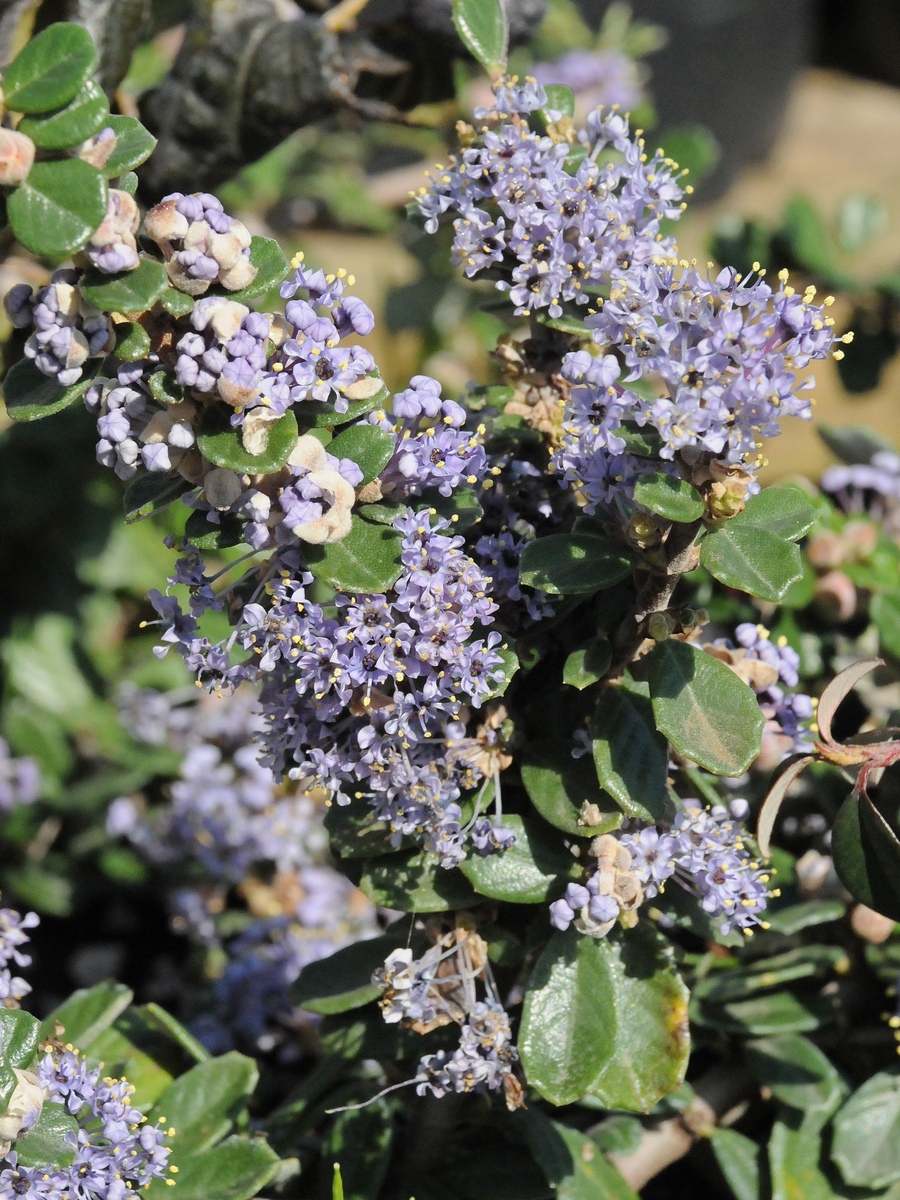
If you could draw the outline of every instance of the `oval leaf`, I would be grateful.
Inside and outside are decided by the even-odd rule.
[[[462,863],[460,869],[478,893],[493,899],[531,905],[545,901],[559,879],[572,871],[575,861],[572,856],[551,833],[549,828],[516,815],[503,817],[503,825],[517,835],[515,843],[504,850],[484,856],[473,853]]]
[[[125,1010],[131,1002],[134,993],[122,984],[105,982],[88,989],[80,989],[75,992],[42,1022],[40,1034],[42,1041],[55,1037],[57,1023],[63,1027],[64,1040],[83,1050]]]
[[[14,1141],[19,1165],[34,1168],[46,1167],[61,1168],[71,1165],[75,1158],[78,1123],[61,1102],[45,1101],[38,1119],[34,1126]]]
[[[591,726],[594,760],[600,784],[613,798],[626,815],[653,822],[661,820],[668,810],[668,749],[665,739],[656,729],[652,705],[647,697],[621,686],[605,688],[600,697]]]
[[[180,1200],[250,1200],[272,1179],[278,1168],[280,1160],[273,1150],[260,1138],[249,1139],[235,1136],[202,1153],[179,1156],[177,1148],[173,1151],[173,1161],[178,1167],[177,1183]],[[171,1189],[166,1187],[167,1179],[154,1178],[144,1194],[148,1200],[171,1200]]]
[[[48,27],[26,44],[5,72],[2,83],[4,104],[9,108],[22,113],[45,113],[69,103],[94,71],[97,61],[96,49],[84,27],[70,23],[57,23]]]
[[[702,565],[724,584],[765,600],[780,601],[794,583],[802,577],[803,565],[799,549],[792,543],[777,534],[751,524],[739,524],[736,518],[706,537],[701,544],[700,559]]]
[[[250,454],[244,446],[240,427],[232,427],[230,423],[231,409],[224,404],[215,403],[205,410],[198,432],[197,444],[200,451],[210,462],[241,474],[270,474],[280,469],[288,459],[297,442],[297,423],[292,411],[288,411],[269,427],[267,447],[259,454]]]
[[[195,511],[190,514],[185,525],[185,535],[193,546],[204,550],[228,548],[240,544],[244,537],[245,522],[233,514],[223,514],[218,524],[208,521],[204,512]]]
[[[563,933],[555,932],[536,964],[526,993],[518,1043],[521,1060],[530,1085],[545,1099],[556,1105],[573,1103],[586,1094],[612,1054],[615,1036],[614,1022],[609,1015],[613,1012],[614,995],[607,959],[600,942],[571,929]]]
[[[152,153],[158,141],[136,118],[120,115],[112,115],[104,124],[112,128],[116,136],[116,145],[104,169],[105,174],[111,178],[123,176],[145,161]]]
[[[687,481],[662,472],[650,472],[639,477],[634,488],[634,498],[637,503],[671,521],[686,523],[693,522],[703,515],[705,506],[700,493]]]
[[[358,465],[363,473],[362,487],[378,476],[394,454],[396,447],[396,439],[390,434],[374,426],[364,425],[354,425],[340,433],[328,446],[328,452],[336,457],[350,459]]]
[[[27,179],[10,195],[8,202],[8,217],[14,233],[21,245],[36,255],[53,259],[71,255],[85,245],[106,216],[108,190],[104,176],[88,163],[75,158],[64,160],[34,163]]]
[[[832,832],[832,851],[836,873],[855,899],[895,921],[900,920],[900,841],[867,796],[854,791],[843,804],[835,820]]]
[[[25,117],[17,128],[31,139],[41,149],[58,150],[74,147],[91,137],[103,127],[109,115],[109,107],[105,94],[93,80],[88,80],[69,104],[62,108],[42,116]]]
[[[155,260],[142,256],[137,267],[133,270],[111,275],[94,270],[87,271],[81,283],[81,290],[87,301],[103,312],[141,313],[152,307],[168,288],[168,279],[163,265]]]
[[[366,1004],[381,996],[381,988],[371,982],[375,970],[382,967],[389,954],[407,941],[409,922],[401,919],[394,929],[376,938],[370,939],[342,948],[328,957],[311,963],[304,967],[291,989],[291,1000],[296,1006],[318,1014],[331,1015],[348,1011]]]
[[[453,0],[453,20],[458,34],[466,47],[477,61],[494,77],[501,75],[505,69],[509,35],[507,15],[504,0]]]
[[[599,789],[596,774],[586,757],[573,759],[567,746],[549,739],[530,743],[526,748],[521,769],[522,782],[534,807],[548,823],[567,833],[585,837],[593,837],[619,827],[623,820],[620,812],[609,812],[610,800]],[[593,824],[582,822],[582,811],[585,805],[596,805],[601,817],[599,822]]]
[[[371,594],[384,593],[397,579],[401,572],[400,551],[402,539],[399,533],[387,526],[373,524],[354,515],[350,533],[342,541],[322,546],[307,546],[305,553],[307,563],[315,575],[341,591]]]
[[[600,680],[608,669],[611,662],[611,645],[605,638],[595,638],[570,654],[566,660],[563,670],[563,683],[582,691]]]
[[[881,1189],[900,1179],[900,1072],[895,1069],[878,1073],[870,1078],[851,1096],[835,1117],[832,1156],[847,1184],[866,1188]]]
[[[64,389],[53,379],[39,371],[31,359],[22,359],[9,370],[3,383],[3,396],[10,418],[22,422],[30,422],[59,412],[73,404],[84,395],[100,368],[100,359],[86,364],[89,369],[80,381]]]
[[[254,1060],[236,1052],[230,1052],[196,1065],[171,1083],[157,1103],[157,1110],[164,1115],[168,1126],[174,1129],[171,1144],[178,1160],[187,1152],[200,1153],[221,1140],[231,1129],[235,1117],[241,1113],[255,1089],[258,1079],[258,1068]]]
[[[477,898],[469,883],[458,869],[446,869],[440,866],[434,856],[427,853],[415,852],[394,854],[366,863],[359,887],[375,904],[405,912],[423,913],[445,911],[470,904]]]
[[[526,547],[521,558],[520,579],[522,583],[553,594],[572,594],[592,592],[609,587],[625,578],[631,573],[633,563],[619,544],[598,536],[573,533],[569,534],[555,534],[535,540]]]
[[[736,777],[744,773],[759,752],[764,721],[754,692],[727,666],[691,644],[670,639],[656,646],[648,658],[650,693],[656,725],[679,753],[715,774]]]
[[[800,488],[791,486],[768,487],[749,499],[744,510],[729,521],[729,526],[752,526],[765,529],[785,539],[795,540],[803,536],[816,523],[819,513]]]

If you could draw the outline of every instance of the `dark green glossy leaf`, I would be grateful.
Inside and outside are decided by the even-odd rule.
[[[135,361],[145,358],[150,350],[150,338],[143,326],[138,323],[122,322],[115,326],[116,345],[114,353],[116,358],[123,361]]]
[[[44,418],[61,411],[81,399],[91,384],[101,365],[101,360],[90,360],[85,364],[87,368],[81,380],[66,388],[61,387],[56,381],[40,372],[31,359],[22,359],[11,367],[3,382],[3,396],[9,416],[15,421],[28,422]]]
[[[192,1064],[192,1056],[182,1041],[165,1022],[160,1020],[156,1005],[128,1008],[94,1039],[86,1051],[88,1060],[93,1066],[102,1061],[106,1073],[118,1077],[124,1076],[135,1088],[134,1105],[143,1111],[155,1104],[176,1077]]]
[[[112,1024],[131,1002],[133,994],[129,988],[115,982],[105,982],[88,989],[81,989],[75,992],[42,1022],[40,1035],[42,1040],[57,1036],[56,1024],[63,1027],[62,1040],[73,1044],[81,1050],[86,1049],[96,1037]]]
[[[394,854],[398,848],[390,843],[391,832],[386,822],[375,819],[369,807],[363,804],[361,811],[353,804],[343,806],[333,803],[327,807],[324,824],[329,835],[331,851],[341,858],[360,859],[370,859],[385,854]],[[401,847],[405,848],[409,843],[403,842]]]
[[[262,297],[285,278],[290,269],[288,261],[278,243],[272,239],[259,236],[252,236],[250,246],[250,263],[257,268],[257,274],[251,283],[239,290],[229,291],[221,287],[212,287],[206,295],[222,295],[234,301],[245,304],[251,301]]]
[[[122,176],[132,171],[150,156],[157,143],[157,139],[135,118],[122,115],[113,115],[104,123],[114,130],[117,139],[115,148],[104,169],[107,176],[113,178]]]
[[[390,953],[407,942],[410,921],[400,920],[392,930],[376,938],[365,940],[343,948],[327,957],[305,966],[290,991],[292,1003],[311,1012],[327,1015],[348,1011],[368,1003],[381,996],[381,989],[372,983],[373,972],[382,966]]]
[[[778,955],[757,960],[752,965],[721,972],[713,972],[695,983],[693,997],[699,1001],[728,1002],[770,992],[786,983],[818,977],[823,980],[839,969],[846,969],[848,965],[845,953],[836,946],[809,945],[790,950]]]
[[[688,1022],[688,991],[677,972],[670,943],[648,923],[642,921],[634,930],[614,931],[599,943],[605,957],[612,990],[615,1031],[612,1050],[587,1090],[608,1108],[647,1112],[662,1098],[679,1087],[683,1081],[690,1050]]]
[[[443,497],[436,488],[422,490],[421,494],[410,501],[416,507],[434,509],[438,516],[450,521],[454,528],[454,532],[461,532],[469,528],[483,517],[483,509],[475,492],[467,488],[456,489],[449,497]]]
[[[337,413],[332,405],[313,401],[303,401],[293,405],[291,410],[295,413],[300,426],[307,428],[330,428],[352,423],[368,413],[385,406],[390,398],[390,392],[384,384],[378,371],[373,370],[351,387],[348,408],[343,412]],[[360,390],[369,391],[369,381],[380,384],[377,389],[368,394],[354,398],[353,393]]]
[[[265,449],[260,454],[251,454],[244,446],[241,429],[230,425],[231,410],[227,405],[215,403],[205,409],[197,436],[198,449],[210,462],[241,474],[270,474],[280,470],[296,446],[298,433],[296,418],[290,408],[268,428],[268,439]]]
[[[764,600],[777,601],[782,599],[792,585],[803,576],[803,566],[799,549],[792,543],[765,528],[747,524],[739,524],[736,517],[708,535],[701,544],[700,560],[702,565],[724,584]]]
[[[306,550],[306,559],[314,575],[342,591],[369,594],[385,593],[401,573],[400,552],[402,537],[389,526],[373,524],[354,515],[350,533],[342,541],[322,546],[309,546]]]
[[[785,908],[767,912],[766,917],[773,931],[787,935],[792,935],[812,926],[828,923],[841,919],[845,912],[845,906],[841,900],[812,900],[789,906]]]
[[[848,1090],[841,1076],[823,1052],[807,1039],[795,1034],[760,1039],[747,1045],[745,1052],[748,1063],[762,1086],[768,1089],[776,1100],[803,1113],[807,1124],[823,1127],[840,1105]]]
[[[33,1127],[16,1139],[15,1147],[18,1158],[18,1165],[35,1168],[46,1167],[61,1168],[69,1166],[75,1159],[76,1147],[75,1136],[79,1128],[77,1120],[71,1115],[63,1104],[45,1100],[38,1120]]]
[[[870,614],[878,632],[880,647],[887,653],[900,660],[900,590],[878,593],[872,597],[870,605]]]
[[[92,74],[97,62],[96,52],[90,36],[81,26],[69,23],[56,23],[48,27],[26,44],[4,73],[2,84],[5,106],[16,111],[26,113],[45,113],[69,103]]]
[[[160,1098],[156,1107],[165,1116],[167,1125],[175,1131],[170,1143],[179,1162],[184,1155],[201,1153],[217,1143],[230,1131],[235,1119],[242,1113],[254,1091],[258,1080],[258,1069],[254,1060],[236,1052],[231,1052],[198,1064],[172,1082]]]
[[[663,472],[650,472],[639,477],[634,488],[634,500],[638,503],[670,521],[688,523],[697,520],[704,513],[704,503],[700,494],[688,481],[675,477]]]
[[[900,842],[887,822],[868,797],[854,791],[843,804],[835,820],[832,835],[832,852],[837,873],[843,883],[857,900],[894,920],[900,920]]]
[[[358,465],[363,473],[362,487],[372,481],[380,474],[395,452],[396,444],[394,437],[385,431],[370,425],[353,425],[337,435],[329,445],[328,452],[336,457],[350,459]]]
[[[619,543],[597,536],[572,533],[549,535],[530,543],[525,549],[521,559],[520,578],[522,583],[553,594],[571,594],[592,592],[609,587],[630,575],[633,563]]]
[[[758,1143],[730,1128],[718,1127],[711,1133],[710,1144],[719,1167],[733,1193],[736,1200],[762,1200],[761,1180],[762,1176],[763,1150]]]
[[[608,669],[611,661],[611,645],[605,638],[595,638],[570,654],[566,660],[563,670],[563,682],[579,690],[583,690],[600,680]]]
[[[846,1102],[835,1117],[832,1156],[847,1184],[879,1190],[900,1179],[900,1071],[895,1068],[872,1076]]]
[[[834,1003],[819,996],[801,996],[787,990],[723,1004],[699,1002],[691,1005],[691,1019],[694,1023],[726,1033],[731,1033],[741,1036],[763,1037],[771,1035],[812,1032],[836,1019],[837,1013]]]
[[[535,965],[525,998],[518,1048],[529,1084],[544,1098],[557,1105],[572,1103],[586,1094],[612,1054],[615,1042],[614,991],[602,943],[571,929],[563,933],[555,932]]]
[[[458,869],[446,869],[438,865],[436,858],[424,852],[413,851],[392,855],[366,863],[359,887],[375,904],[405,912],[423,913],[445,911],[470,904],[477,898],[470,884]]]
[[[88,301],[103,312],[142,313],[150,309],[168,288],[168,278],[162,263],[142,255],[138,266],[133,270],[110,275],[92,269],[85,274],[80,289]]]
[[[40,1023],[32,1016],[21,1010],[0,1009],[0,1112],[5,1111],[17,1084],[12,1068],[27,1069],[31,1067],[35,1058],[40,1039]]]
[[[459,868],[478,893],[493,899],[524,904],[542,903],[564,875],[571,874],[576,865],[574,859],[548,827],[516,815],[506,815],[502,824],[516,835],[516,842],[506,849],[482,857],[473,850]]]
[[[128,485],[123,500],[126,524],[133,524],[167,508],[195,486],[179,476],[170,476],[163,473],[147,472],[136,477]]]
[[[390,526],[397,519],[405,514],[407,507],[405,503],[375,503],[360,505],[357,510],[360,516],[370,523]]]
[[[589,760],[585,757],[573,759],[567,745],[549,739],[528,743],[521,768],[522,781],[534,806],[546,821],[567,833],[587,837],[593,837],[619,827],[622,821],[621,813],[608,811],[611,806],[610,798],[600,791],[595,773]],[[601,814],[601,820],[594,824],[586,824],[581,821],[582,806],[586,804],[596,804]]]
[[[210,1057],[209,1052],[177,1019],[159,1005],[152,1002],[141,1007],[140,1013],[148,1028],[162,1034],[184,1052],[190,1064],[207,1061]]]
[[[609,686],[600,695],[591,727],[594,760],[600,784],[628,816],[655,822],[662,819],[667,812],[669,804],[667,787],[668,749],[665,739],[656,729],[652,707],[649,698],[625,686]]]
[[[568,1125],[552,1121],[535,1106],[516,1113],[515,1119],[522,1127],[531,1154],[540,1166],[556,1200],[639,1200],[636,1194],[591,1138]],[[492,1200],[496,1193],[488,1192],[485,1198]]]
[[[272,1178],[278,1169],[279,1159],[263,1139],[234,1136],[203,1152],[180,1157],[176,1147],[173,1153],[173,1161],[178,1167],[177,1184],[180,1200],[248,1200],[252,1200]],[[165,1186],[166,1179],[154,1179],[144,1195],[150,1200],[170,1200],[170,1189]]]
[[[505,7],[502,0],[453,0],[453,19],[457,32],[467,49],[493,78],[502,74],[506,64],[509,31]]]
[[[192,310],[194,306],[193,298],[172,287],[167,287],[160,297],[159,302],[166,311],[176,318],[188,315]]]
[[[60,150],[78,146],[99,131],[105,124],[109,115],[108,101],[102,89],[92,80],[88,80],[71,101],[65,106],[49,113],[24,118],[18,128],[20,132],[28,136],[39,148],[47,150]]]
[[[678,752],[714,774],[735,777],[744,773],[759,752],[764,721],[754,692],[727,666],[690,644],[671,639],[657,645],[647,659],[651,700],[657,728],[666,736]]]
[[[744,510],[728,521],[729,528],[748,526],[764,529],[783,538],[793,541],[801,537],[812,528],[819,516],[819,512],[800,488],[791,486],[767,487],[748,499]]]
[[[195,511],[190,514],[185,525],[185,535],[192,545],[204,550],[228,548],[243,543],[245,523],[233,514],[222,514],[218,525],[207,521],[205,512]]]
[[[36,255],[53,259],[66,257],[81,249],[106,216],[108,192],[106,180],[97,169],[78,159],[70,159],[35,163],[27,179],[9,196],[8,215],[14,234],[22,246]]]

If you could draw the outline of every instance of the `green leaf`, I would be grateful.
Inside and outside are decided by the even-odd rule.
[[[703,515],[705,508],[703,500],[697,489],[687,481],[662,472],[650,472],[639,477],[634,488],[634,498],[636,503],[640,504],[670,521],[686,523],[693,522]]]
[[[585,328],[582,320],[575,316],[563,315],[559,317],[552,317],[543,312],[537,312],[534,320],[549,328],[578,337],[585,337]]]
[[[590,1129],[589,1136],[606,1154],[631,1154],[638,1149],[642,1139],[644,1128],[640,1120],[636,1117],[623,1114],[616,1114],[608,1117]]]
[[[328,1175],[333,1168],[337,1173],[330,1179],[332,1194],[342,1200],[378,1200],[390,1162],[395,1133],[397,1100],[377,1100],[361,1110],[340,1113],[332,1124],[323,1153],[323,1171]]]
[[[821,1139],[817,1128],[796,1120],[795,1114],[790,1113],[790,1119],[775,1121],[769,1141],[769,1160],[772,1200],[836,1200],[835,1193],[820,1167],[822,1152]]]
[[[748,1044],[745,1051],[748,1063],[762,1086],[768,1089],[776,1100],[801,1112],[806,1123],[822,1128],[839,1107],[848,1090],[840,1075],[825,1054],[806,1038],[795,1034],[761,1039]]]
[[[330,850],[339,857],[354,859],[363,858],[368,859],[377,857],[381,854],[393,854],[398,848],[390,844],[390,830],[386,822],[375,819],[368,807],[364,805],[364,811],[359,811],[353,803],[347,806],[332,804],[326,810],[324,823],[330,839]],[[403,849],[407,846],[401,843]]]
[[[593,837],[619,827],[622,821],[621,813],[602,810],[610,808],[610,800],[599,788],[595,772],[587,758],[573,759],[567,745],[548,739],[529,743],[526,747],[521,768],[522,781],[535,808],[548,823],[565,832],[583,837]],[[581,820],[582,805],[595,803],[601,810],[601,819],[597,824],[584,824]]]
[[[34,163],[27,179],[10,196],[8,202],[8,217],[14,233],[21,245],[36,255],[53,259],[67,257],[80,249],[87,243],[106,215],[108,192],[105,178],[93,167],[77,158]]]
[[[354,514],[350,533],[342,541],[322,546],[308,546],[306,550],[307,562],[314,575],[341,591],[369,594],[384,593],[398,579],[402,568],[400,560],[401,535],[390,527],[373,524]]]
[[[600,943],[611,985],[612,1005],[606,1019],[614,1018],[615,1035],[611,1052],[587,1090],[607,1107],[646,1113],[683,1082],[690,1050],[688,1022],[688,991],[677,972],[670,942],[644,921],[632,931],[614,931]]]
[[[377,381],[380,385],[377,391],[363,398],[350,399],[347,409],[341,413],[337,413],[332,405],[314,401],[303,401],[293,405],[291,410],[295,413],[300,426],[308,428],[332,428],[352,423],[368,413],[385,406],[390,398],[390,392],[381,380],[380,373],[376,370],[368,372],[365,379]]]
[[[854,791],[840,808],[832,829],[832,852],[836,871],[842,882],[857,900],[894,920],[900,920],[900,842],[887,822],[868,797]]]
[[[260,454],[250,454],[243,444],[241,427],[231,427],[230,420],[233,410],[223,403],[214,403],[206,408],[198,430],[197,443],[199,450],[210,462],[241,474],[272,474],[282,467],[296,446],[298,433],[297,422],[292,410],[288,410],[269,427],[266,447]]]
[[[36,1055],[40,1037],[40,1024],[37,1019],[21,1010],[0,1009],[0,1113],[4,1112],[18,1082],[12,1072],[13,1068],[27,1069],[31,1066]]]
[[[134,1105],[143,1111],[155,1104],[176,1077],[191,1064],[191,1056],[181,1040],[159,1017],[155,1005],[130,1008],[117,1017],[87,1048],[87,1056],[90,1063],[103,1062],[106,1074],[127,1078],[135,1088]]]
[[[900,660],[900,590],[878,593],[873,596],[870,605],[870,614],[878,632],[881,650]]]
[[[48,27],[26,44],[7,69],[2,79],[3,97],[6,107],[25,113],[44,113],[68,104],[92,74],[98,61],[93,42],[83,27],[69,23],[56,23]]]
[[[773,931],[790,936],[807,928],[841,919],[845,912],[845,906],[840,899],[832,900],[813,900],[791,905],[783,909],[767,910],[766,918]]]
[[[762,1200],[761,1179],[763,1160],[763,1150],[755,1141],[728,1127],[716,1127],[711,1134],[710,1143],[718,1165],[736,1200]]]
[[[164,368],[153,372],[146,381],[152,396],[161,403],[168,404],[182,403],[187,394],[186,389],[178,383],[171,369]]]
[[[573,1103],[587,1093],[613,1052],[615,1041],[614,994],[603,943],[570,929],[564,933],[555,932],[535,965],[525,998],[518,1047],[524,1070],[530,1084],[545,1099],[556,1105]]]
[[[224,549],[241,544],[244,539],[245,522],[233,514],[222,514],[218,524],[207,521],[205,512],[194,511],[189,516],[185,524],[185,536],[191,544],[201,550]]]
[[[179,1169],[177,1177],[178,1200],[251,1200],[274,1176],[281,1161],[263,1139],[232,1136],[209,1150],[181,1158],[175,1148],[172,1158]],[[167,1180],[156,1178],[144,1194],[150,1200],[169,1200],[171,1190],[165,1186]]]
[[[515,1113],[515,1119],[523,1128],[529,1150],[541,1168],[556,1200],[638,1200],[637,1195],[600,1150],[592,1138],[565,1124],[552,1121],[535,1106]],[[492,1200],[497,1192],[488,1192]]]
[[[377,999],[381,994],[381,989],[372,983],[373,972],[382,966],[390,953],[406,942],[410,922],[401,919],[392,929],[379,937],[362,941],[340,949],[326,958],[315,961],[304,967],[290,991],[291,1000],[296,1006],[318,1014],[331,1015],[351,1010]]]
[[[75,992],[41,1023],[40,1038],[44,1040],[57,1036],[56,1024],[63,1026],[63,1041],[72,1043],[81,1050],[86,1049],[96,1037],[112,1024],[131,1002],[133,995],[130,989],[121,984],[107,981],[88,989],[81,989]]]
[[[360,505],[357,511],[360,516],[371,523],[390,526],[398,518],[405,514],[407,507],[406,503],[380,503],[375,503]]]
[[[749,498],[743,511],[728,521],[728,527],[750,526],[764,529],[785,539],[793,541],[803,536],[816,522],[820,513],[800,488],[788,485],[767,488]]]
[[[711,574],[727,586],[741,590],[761,599],[772,601],[780,601],[793,584],[803,576],[803,566],[800,551],[795,545],[765,528],[739,523],[735,518],[706,537],[701,544],[700,562]]]
[[[527,545],[521,558],[520,579],[522,583],[553,594],[572,594],[593,592],[613,585],[631,574],[632,562],[620,544],[604,538],[585,534],[551,534]]]
[[[434,509],[437,515],[450,521],[454,528],[454,532],[462,532],[478,522],[483,517],[483,508],[475,492],[468,488],[455,490],[449,497],[442,496],[437,488],[424,489],[420,495],[410,500],[416,509],[425,508]]]
[[[664,131],[654,143],[662,146],[667,156],[675,160],[677,164],[688,172],[688,182],[694,186],[704,179],[717,164],[721,156],[721,148],[715,136],[703,125],[687,125]]]
[[[136,193],[138,185],[138,176],[133,172],[128,172],[123,176],[114,181],[117,189],[133,197]]]
[[[123,361],[135,361],[145,358],[149,353],[151,344],[149,335],[140,323],[122,322],[115,326],[116,345],[114,353],[116,358]]]
[[[785,206],[783,221],[783,233],[794,256],[802,267],[825,280],[833,287],[848,286],[852,289],[855,282],[835,265],[835,252],[828,229],[820,212],[806,196],[796,195]]]
[[[25,117],[18,127],[19,132],[29,136],[38,148],[48,150],[61,150],[79,145],[99,131],[104,125],[109,115],[108,101],[102,89],[92,80],[88,80],[69,104],[45,115]]]
[[[565,116],[574,117],[575,113],[575,96],[571,88],[563,85],[550,84],[545,86],[545,91],[547,98],[547,103],[542,113],[548,110],[561,113]]]
[[[111,275],[92,269],[86,273],[81,283],[81,290],[86,300],[102,312],[143,313],[150,309],[168,288],[168,278],[162,263],[142,255],[138,266],[133,270]]]
[[[837,1015],[834,1004],[819,996],[801,996],[788,991],[780,991],[765,995],[723,1004],[697,1003],[691,1005],[691,1018],[694,1023],[718,1031],[742,1036],[763,1037],[783,1034],[812,1032],[835,1020]]]
[[[3,382],[3,396],[9,416],[15,421],[28,422],[41,419],[61,411],[77,402],[86,392],[100,368],[101,360],[89,360],[85,365],[87,369],[80,380],[68,387],[62,387],[53,379],[40,372],[31,359],[24,358],[10,368]]]
[[[332,1200],[345,1200],[344,1188],[339,1164],[335,1163],[333,1167],[334,1174],[332,1184]]]
[[[563,682],[581,691],[599,681],[608,669],[611,661],[611,645],[606,639],[597,637],[592,639],[583,646],[571,653],[566,660],[563,670]]]
[[[235,1120],[244,1110],[258,1083],[258,1069],[254,1060],[236,1052],[231,1052],[198,1064],[170,1084],[157,1103],[156,1108],[165,1116],[167,1125],[175,1130],[171,1143],[177,1162],[185,1155],[201,1153],[217,1143],[229,1132]]]
[[[245,304],[251,300],[261,298],[284,279],[290,270],[289,262],[277,241],[259,236],[252,236],[250,246],[250,263],[257,268],[257,275],[246,287],[233,291],[217,286],[208,289],[207,296],[220,295],[237,302]]]
[[[894,1068],[871,1076],[849,1099],[835,1117],[832,1156],[847,1184],[855,1186],[881,1189],[900,1179],[900,1071]]]
[[[550,830],[537,822],[514,815],[506,815],[502,823],[516,835],[516,842],[506,849],[482,857],[473,851],[462,863],[460,869],[478,893],[493,899],[523,904],[543,903],[562,876],[570,874],[575,866],[575,860],[556,837],[550,836]]]
[[[104,123],[114,130],[117,139],[115,147],[104,169],[105,174],[111,178],[121,177],[143,163],[152,153],[158,141],[136,118],[120,115],[113,115]]]
[[[181,1023],[166,1010],[152,1002],[142,1006],[140,1012],[148,1028],[164,1035],[184,1051],[192,1063],[207,1061],[210,1057],[209,1052]]]
[[[76,1152],[76,1142],[66,1140],[68,1136],[77,1135],[79,1126],[75,1117],[71,1115],[63,1104],[45,1100],[38,1120],[34,1126],[15,1140],[15,1148],[20,1166],[35,1168],[45,1167],[63,1168],[73,1164]]]
[[[624,422],[622,426],[613,431],[616,437],[620,438],[625,442],[624,452],[640,457],[651,458],[657,458],[662,445],[661,437],[653,427],[648,425],[642,427],[633,422]]]
[[[505,70],[508,47],[509,28],[504,0],[453,0],[453,21],[460,38],[473,56],[488,72],[494,78],[499,77]]]
[[[653,709],[647,697],[625,686],[608,686],[600,695],[591,726],[594,762],[600,784],[613,798],[626,815],[653,822],[663,819],[669,808],[667,783],[668,765],[668,746],[655,726]]]
[[[195,486],[179,476],[174,477],[158,472],[148,472],[136,476],[127,486],[123,501],[126,524],[132,524],[166,508]]]
[[[366,485],[378,476],[393,456],[396,446],[395,438],[382,429],[369,425],[353,425],[335,437],[328,447],[328,452],[338,458],[350,459],[358,465],[363,473],[362,487]]]
[[[648,657],[650,695],[657,727],[669,740],[678,752],[714,774],[735,777],[744,773],[759,752],[764,720],[754,693],[730,668],[691,644],[671,639],[657,645]]]
[[[434,856],[424,852],[413,851],[390,855],[366,863],[359,887],[375,904],[405,912],[438,912],[466,906],[475,901],[476,896],[465,876],[457,869],[446,869],[440,866]]]
[[[168,287],[161,296],[159,302],[166,312],[177,318],[188,315],[192,310],[194,306],[193,298],[172,287]]]

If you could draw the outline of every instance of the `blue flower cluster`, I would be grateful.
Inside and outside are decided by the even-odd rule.
[[[78,273],[69,269],[54,271],[50,283],[38,289],[36,295],[28,284],[18,284],[5,295],[4,304],[13,326],[19,329],[33,329],[25,344],[24,351],[41,373],[56,380],[64,388],[80,381],[87,359],[104,356],[114,345],[113,325],[109,317],[87,304],[76,286]]]
[[[245,225],[224,212],[222,204],[215,196],[205,193],[192,194],[172,193],[147,213],[144,220],[144,231],[162,250],[170,282],[178,289],[192,296],[202,295],[215,282],[231,292],[249,286],[259,271],[250,261],[251,236]]]

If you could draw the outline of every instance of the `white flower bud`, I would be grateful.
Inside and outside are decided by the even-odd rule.
[[[9,187],[18,185],[26,179],[33,164],[35,153],[35,146],[31,139],[22,133],[7,129],[0,129],[0,185]]]

